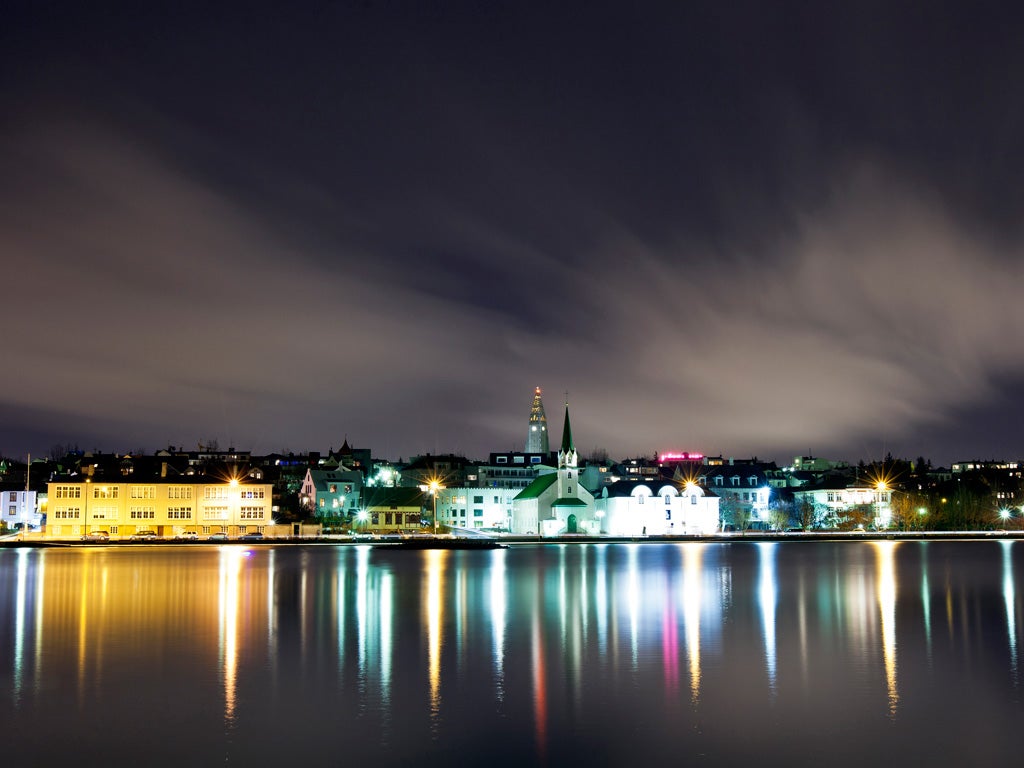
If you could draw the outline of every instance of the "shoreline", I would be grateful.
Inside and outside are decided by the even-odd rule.
[[[759,531],[739,533],[733,532],[699,536],[640,536],[636,537],[571,535],[549,538],[530,536],[461,537],[437,537],[438,548],[443,548],[446,542],[483,541],[509,545],[552,545],[610,543],[657,543],[830,542],[890,541],[997,540],[1024,540],[1024,531],[940,531],[918,532],[768,532]],[[428,550],[434,537],[423,536],[401,538],[381,537],[321,536],[266,539],[258,542],[234,540],[211,542],[204,540],[167,540],[145,541],[115,540],[104,542],[70,540],[30,540],[8,539],[0,540],[0,549],[28,548],[162,547],[233,546],[257,547],[276,546],[323,546],[396,545],[413,540]]]

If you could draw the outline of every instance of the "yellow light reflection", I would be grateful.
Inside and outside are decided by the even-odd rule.
[[[701,679],[700,640],[700,627],[703,567],[702,561],[704,544],[700,543],[683,544],[683,584],[682,593],[686,646],[690,679],[691,701],[695,707],[699,702]]]
[[[443,550],[430,550],[426,552],[427,558],[427,602],[428,664],[428,673],[430,696],[430,710],[432,719],[436,723],[440,713],[441,698],[440,694],[443,604],[443,587],[445,563],[447,552]]]
[[[234,723],[236,711],[236,696],[238,649],[238,626],[240,579],[241,565],[248,553],[235,547],[222,547],[219,553],[220,557],[219,604],[220,652],[225,701],[225,724],[230,726]]]
[[[895,716],[898,703],[895,612],[896,602],[895,552],[899,543],[890,541],[877,541],[873,543],[877,557],[877,597],[880,615],[884,666],[885,670],[890,716]]]

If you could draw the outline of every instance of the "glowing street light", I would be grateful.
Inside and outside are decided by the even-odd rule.
[[[432,479],[428,485],[428,486],[433,497],[433,530],[435,537],[437,534],[438,523],[437,518],[437,501],[438,491],[443,487],[437,479]]]

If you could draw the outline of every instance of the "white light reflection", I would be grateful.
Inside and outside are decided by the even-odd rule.
[[[225,697],[225,725],[232,726],[235,720],[238,647],[238,624],[240,577],[241,566],[248,553],[233,547],[221,547],[220,553],[219,608],[220,614],[219,618],[220,640],[219,649]]]
[[[895,614],[896,599],[895,554],[898,543],[890,541],[878,541],[873,542],[877,555],[877,596],[880,614],[883,655],[887,687],[890,717],[895,715],[898,703]]]
[[[765,662],[770,692],[774,695],[776,691],[776,613],[777,589],[775,567],[775,542],[763,542],[757,544],[759,553],[759,602],[761,611],[765,652]]]
[[[683,582],[682,595],[686,645],[690,678],[691,704],[696,707],[699,702],[701,679],[700,644],[700,627],[703,567],[702,563],[704,544],[700,543],[683,544]]]
[[[1014,684],[1018,684],[1018,666],[1016,636],[1015,603],[1015,587],[1013,577],[1013,570],[1011,550],[1015,542],[1004,540],[999,542],[1002,548],[1003,570],[1003,592],[1007,621],[1008,638],[1011,661],[1011,668]]]
[[[367,619],[368,609],[368,577],[370,550],[370,546],[361,546],[357,548],[356,577],[356,611],[358,664],[360,685],[365,690],[365,685],[368,633]]]
[[[504,699],[504,667],[506,620],[506,608],[507,604],[505,562],[506,550],[493,550],[490,571],[490,608],[492,632],[493,660],[496,695],[499,701]]]
[[[335,599],[336,636],[338,661],[337,666],[339,682],[344,679],[344,646],[345,636],[346,596],[345,590],[347,569],[344,559],[349,550],[343,549],[339,556],[336,566],[337,579],[335,589],[336,593]]]
[[[606,558],[607,544],[599,544],[596,549],[597,553],[595,599],[596,617],[600,657],[603,665],[606,659],[607,647],[608,612],[607,599],[607,565]]]
[[[640,598],[638,564],[638,544],[629,545],[628,554],[628,567],[627,594],[629,609],[631,636],[631,643],[632,665],[635,672],[638,662],[638,626],[639,620]]]
[[[931,605],[928,571],[927,554],[928,556],[927,542],[921,542],[922,549],[922,566],[921,597],[926,638],[927,658],[930,668],[932,660],[932,628],[930,610],[930,603]]]
[[[16,586],[16,603],[15,634],[13,696],[15,706],[20,705],[21,691],[23,682],[26,626],[26,600],[28,573],[28,561],[31,550],[23,548],[18,550]]]
[[[390,712],[390,691],[392,667],[393,645],[392,625],[393,611],[393,598],[394,582],[392,574],[385,573],[381,575],[380,589],[381,593],[379,614],[380,664],[380,671],[381,699],[385,716]]]

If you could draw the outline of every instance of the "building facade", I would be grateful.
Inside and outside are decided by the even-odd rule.
[[[203,476],[184,476],[136,483],[123,483],[83,481],[57,481],[48,484],[48,503],[45,538],[72,539],[92,533],[106,532],[112,539],[126,538],[147,530],[166,538],[189,533],[205,536],[215,533],[225,533],[232,537],[246,533],[261,532],[272,523],[272,485],[249,483],[237,480],[219,481]]]
[[[673,483],[662,484],[626,480],[604,487],[596,503],[597,513],[601,521],[601,532],[613,536],[638,536],[707,535],[717,532],[720,528],[719,499],[715,494],[695,483],[687,483],[681,488]]]
[[[42,516],[39,511],[36,491],[16,490],[4,490],[0,493],[2,500],[0,507],[0,518],[9,530],[19,529],[24,530],[39,529],[42,523]]]

